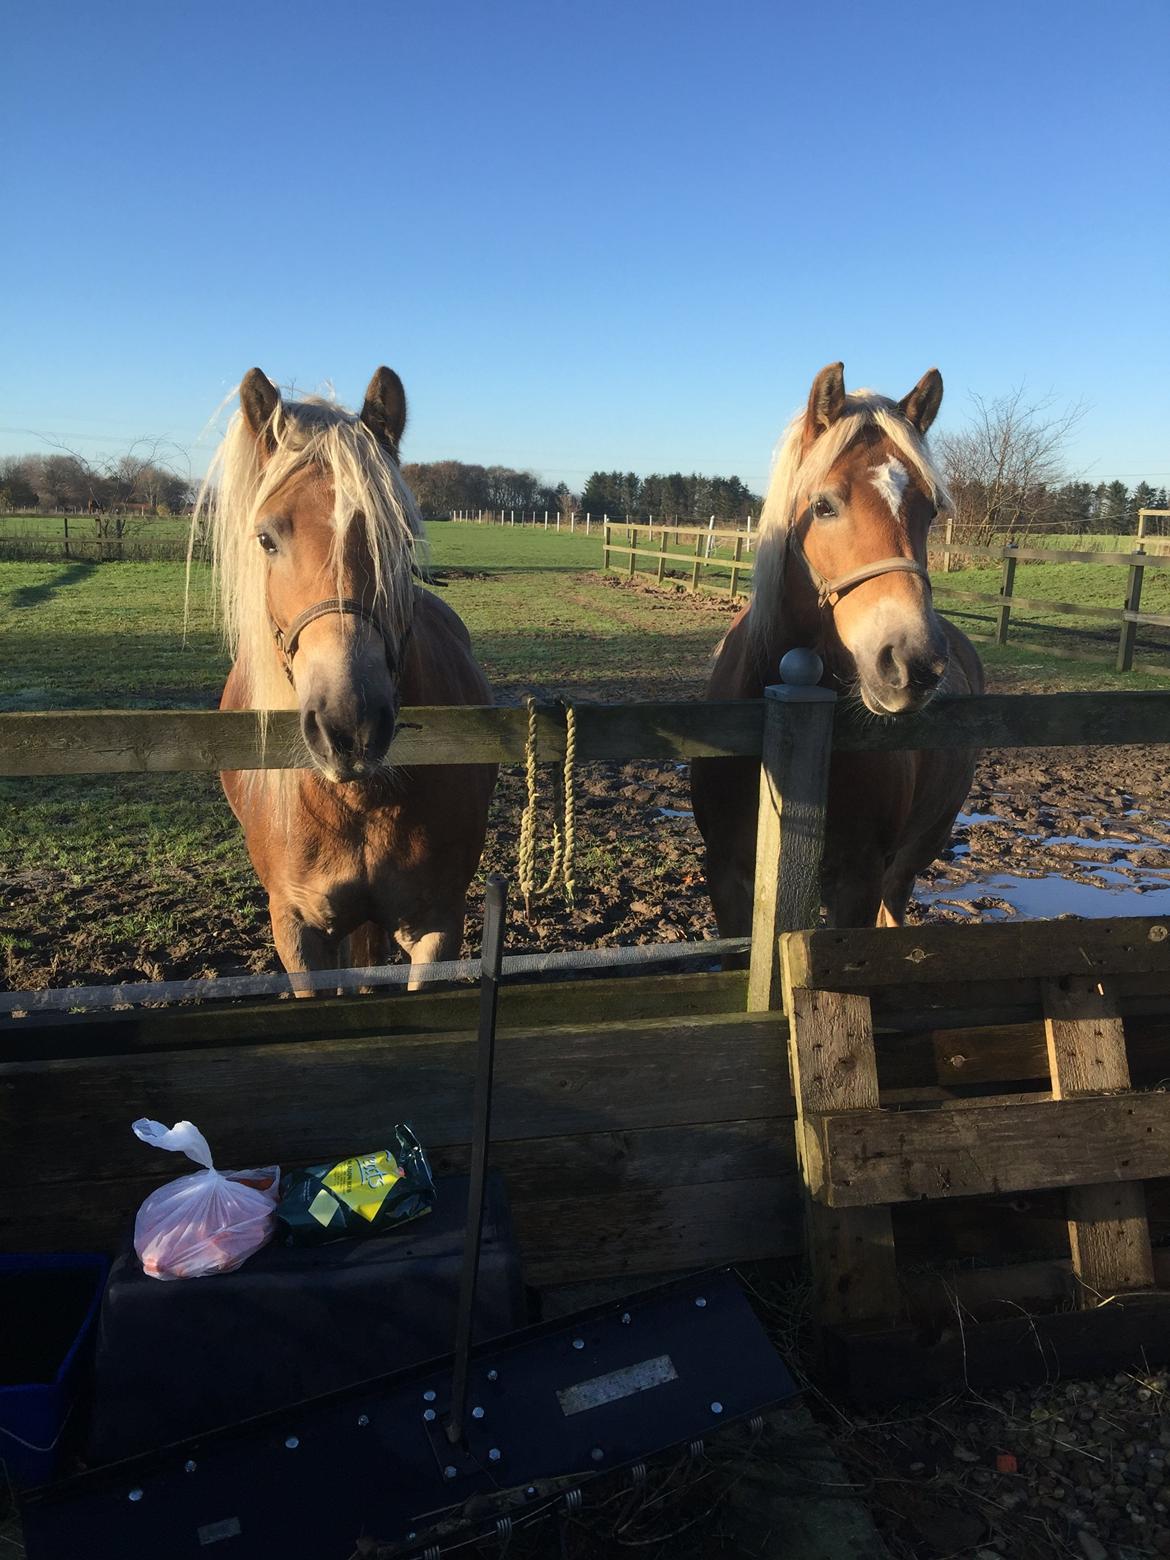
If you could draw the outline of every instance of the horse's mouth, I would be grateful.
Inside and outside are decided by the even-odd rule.
[[[886,703],[862,682],[858,690],[863,704],[870,713],[879,717],[889,719],[912,715],[920,712],[934,697],[938,689],[933,687],[926,690],[897,690],[901,703]]]
[[[370,779],[379,769],[379,765],[369,759],[357,759],[345,764],[324,761],[317,759],[314,766],[318,774],[332,784],[338,785],[363,782]]]

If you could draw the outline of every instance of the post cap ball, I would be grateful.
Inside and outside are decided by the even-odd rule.
[[[781,659],[779,669],[781,680],[786,684],[792,686],[814,686],[819,683],[823,669],[821,658],[811,649],[798,647],[789,650]]]

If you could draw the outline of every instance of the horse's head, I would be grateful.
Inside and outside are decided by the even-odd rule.
[[[304,739],[319,769],[332,781],[351,781],[371,774],[382,764],[393,736],[400,702],[399,679],[410,623],[412,534],[403,512],[396,454],[406,418],[406,398],[399,376],[383,366],[373,377],[359,418],[323,402],[282,403],[279,393],[259,369],[251,369],[240,385],[242,423],[254,444],[257,476],[254,500],[247,512],[249,567],[260,570],[269,637],[267,676],[275,660],[295,693]]]
[[[868,392],[846,395],[842,363],[825,367],[813,383],[806,412],[794,423],[779,461],[786,462],[782,546],[790,559],[781,576],[785,594],[842,674],[855,676],[861,700],[874,713],[891,714],[917,710],[932,696],[948,665],[948,642],[934,610],[926,563],[928,530],[947,495],[922,441],[942,402],[942,378],[933,368],[898,404]]]

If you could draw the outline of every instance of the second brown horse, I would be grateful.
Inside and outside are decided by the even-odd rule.
[[[936,692],[982,693],[981,663],[966,636],[934,611],[926,560],[928,530],[936,515],[950,504],[943,481],[924,440],[942,402],[942,377],[933,369],[898,403],[868,391],[846,394],[841,363],[823,369],[813,384],[806,410],[792,422],[780,447],[762,514],[751,604],[734,621],[717,652],[706,697],[717,700],[757,698],[778,676],[778,663],[789,648],[813,647],[825,663],[822,682],[886,720],[921,708]],[[936,751],[837,753],[831,763],[821,894],[831,925],[902,924],[917,875],[944,850],[974,774],[974,753]],[[752,759],[707,760],[692,764],[694,815],[705,840],[708,883],[721,936],[745,936],[751,931],[760,764]]]

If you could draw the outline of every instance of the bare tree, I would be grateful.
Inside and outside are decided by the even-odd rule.
[[[1087,407],[1079,401],[1057,410],[1052,397],[1029,401],[1022,386],[991,401],[972,393],[973,410],[968,426],[957,433],[943,435],[936,441],[956,506],[956,520],[962,535],[976,545],[987,545],[995,536],[1026,534],[1047,512],[1053,490],[1068,479],[1064,455],[1066,442],[1086,413]]]

